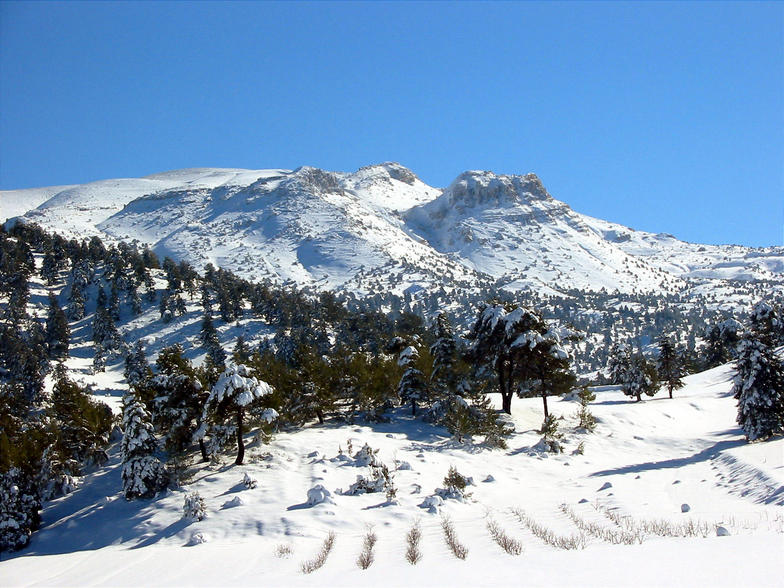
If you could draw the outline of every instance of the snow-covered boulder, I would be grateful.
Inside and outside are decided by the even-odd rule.
[[[307,505],[312,506],[323,503],[334,504],[331,492],[324,487],[323,485],[319,484],[308,490],[307,495]]]

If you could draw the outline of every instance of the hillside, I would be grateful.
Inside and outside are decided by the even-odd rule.
[[[248,279],[270,279],[278,283],[351,292],[364,296],[380,292],[413,292],[444,287],[483,291],[491,284],[508,290],[567,291],[571,289],[650,293],[698,292],[760,282],[781,291],[784,280],[784,249],[689,244],[664,234],[654,235],[582,215],[551,196],[536,175],[512,176],[483,172],[464,172],[445,190],[428,186],[400,164],[387,163],[363,168],[353,173],[331,172],[309,167],[287,170],[188,169],[152,175],[144,178],[109,180],[71,187],[0,192],[0,218],[18,216],[73,237],[98,235],[107,240],[138,240],[162,256],[185,260],[200,269],[208,263],[231,270]]]
[[[408,585],[501,586],[517,583],[566,586],[777,585],[780,554],[784,543],[784,439],[748,446],[734,425],[734,401],[728,396],[731,372],[727,366],[690,377],[673,400],[659,398],[633,404],[612,388],[601,389],[591,408],[601,423],[593,434],[574,431],[575,401],[563,400],[552,405],[566,434],[563,455],[544,454],[536,448],[542,406],[536,399],[513,402],[514,432],[505,451],[455,443],[442,431],[398,413],[390,424],[342,426],[334,423],[276,435],[270,444],[252,443],[246,466],[233,466],[227,457],[215,465],[192,464],[182,488],[164,493],[153,500],[127,502],[121,497],[117,447],[108,465],[82,479],[76,492],[46,505],[43,526],[28,548],[0,564],[4,585],[72,585],[77,569],[79,585],[346,585]],[[354,454],[367,442],[394,471],[398,503],[391,504],[377,494],[350,496],[338,493],[369,470],[349,458],[349,442]],[[449,499],[431,511],[420,505],[439,487],[450,465],[473,480],[466,500]],[[205,498],[209,517],[197,523],[181,518],[184,494],[195,491]],[[299,566],[314,557],[328,532],[336,533],[335,546],[322,569],[305,576]],[[422,530],[421,560],[415,567],[404,561],[405,535],[417,520]],[[522,555],[509,555],[493,542],[486,526],[489,519],[523,546]],[[440,522],[448,515],[460,542],[469,550],[465,560],[456,559],[444,544]],[[546,544],[514,513],[515,508],[531,523],[576,543],[574,551]],[[371,527],[377,536],[374,563],[365,571],[356,566],[364,536]],[[333,504],[307,505],[307,491],[319,483],[332,493]],[[622,530],[636,536],[631,545],[610,543]],[[258,480],[258,488],[246,489],[240,482],[245,472]],[[655,533],[691,534],[697,536],[663,537]],[[717,525],[729,531],[729,536],[716,536]],[[582,442],[584,455],[573,453]]]

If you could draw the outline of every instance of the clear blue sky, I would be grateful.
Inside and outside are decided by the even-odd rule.
[[[199,166],[260,168],[311,165],[344,172],[385,160],[400,161],[431,185],[444,186],[465,169],[488,169],[501,173],[538,173],[552,194],[580,212],[697,242],[781,245],[784,223],[784,3],[402,3],[205,3],[90,3],[0,2],[0,189],[7,189],[139,176],[170,169]]]

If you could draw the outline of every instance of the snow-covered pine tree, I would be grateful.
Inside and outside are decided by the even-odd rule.
[[[421,370],[417,369],[416,364],[420,354],[414,346],[408,346],[400,352],[397,364],[405,370],[398,385],[398,394],[402,404],[411,403],[412,415],[416,415],[417,403],[424,404],[428,399],[428,391],[424,376]]]
[[[49,357],[53,359],[62,359],[68,356],[69,350],[70,329],[66,315],[59,305],[56,296],[50,292],[49,295],[49,307],[46,320],[46,338],[48,345]]]
[[[74,265],[69,278],[70,286],[68,301],[68,315],[71,320],[81,320],[85,316],[86,289],[90,279],[89,261],[83,260]]]
[[[784,344],[784,322],[775,308],[765,301],[759,301],[753,307],[749,317],[750,329],[756,338],[769,347],[773,347]]]
[[[673,398],[673,391],[682,387],[683,385],[681,378],[683,372],[682,365],[682,357],[676,350],[674,345],[668,337],[662,336],[659,340],[659,355],[657,361],[657,371],[659,379],[667,388],[670,398]]]
[[[430,349],[433,360],[430,383],[433,399],[438,400],[454,393],[457,387],[458,375],[455,369],[457,361],[457,347],[451,324],[446,313],[442,312],[435,318],[434,333],[435,341]]]
[[[607,370],[611,383],[616,384],[623,384],[631,365],[631,353],[627,345],[618,343],[612,345],[609,355],[607,365]]]
[[[150,416],[139,399],[132,393],[124,397],[123,422],[124,433],[122,443],[122,481],[124,494],[127,499],[142,498],[150,498],[166,486],[167,478],[163,464],[155,455],[158,449]]]
[[[211,359],[214,366],[219,370],[225,369],[226,354],[221,345],[216,328],[213,323],[212,318],[209,313],[205,313],[202,320],[200,333],[203,346]]]
[[[273,393],[272,389],[266,382],[260,381],[250,375],[248,368],[243,364],[231,366],[222,373],[213,387],[205,403],[202,419],[202,425],[196,433],[194,438],[203,438],[209,431],[208,427],[225,427],[233,419],[238,449],[235,465],[242,465],[244,458],[245,448],[243,436],[244,432],[243,428],[247,412],[259,408],[260,402],[264,397]],[[269,408],[259,412],[259,418],[264,421],[271,422],[277,418],[279,414],[273,409]]]
[[[142,340],[138,338],[125,358],[124,371],[124,376],[128,385],[130,390],[134,391],[139,397],[149,400],[146,394],[146,389],[150,379],[152,378],[152,371],[147,361]]]
[[[623,381],[622,386],[623,393],[628,396],[635,397],[637,402],[641,401],[642,394],[649,396],[654,396],[658,390],[658,378],[655,367],[643,356],[639,354],[631,358],[630,364]]]
[[[28,544],[33,531],[37,530],[40,525],[40,516],[39,511],[41,507],[38,491],[32,478],[20,469],[14,467],[5,472],[0,473],[0,552],[22,549]]]
[[[737,421],[749,442],[764,439],[784,431],[784,366],[774,350],[750,332],[738,345],[739,352],[736,361],[736,372],[733,391],[734,398],[738,401]]]
[[[45,252],[43,259],[40,273],[41,277],[48,286],[52,286],[56,283],[58,275],[58,265],[57,260],[52,250],[50,249]]]

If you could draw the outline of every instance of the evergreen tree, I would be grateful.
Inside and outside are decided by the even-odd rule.
[[[774,347],[784,343],[784,322],[777,311],[769,304],[765,301],[759,301],[754,305],[750,314],[750,329],[754,336],[764,344],[769,347]]]
[[[212,389],[205,403],[202,421],[203,425],[197,433],[197,438],[203,438],[208,430],[206,426],[213,427],[225,427],[233,420],[233,431],[236,435],[238,450],[235,465],[242,465],[244,458],[245,448],[243,436],[246,413],[258,408],[262,399],[272,394],[272,389],[266,382],[260,381],[250,375],[249,371],[245,365],[231,366],[223,372]],[[267,422],[273,421],[278,415],[272,408],[260,412],[259,418]]]
[[[662,336],[659,341],[659,356],[657,362],[657,371],[659,380],[665,384],[668,390],[669,397],[673,399],[673,390],[681,388],[684,384],[681,380],[682,372],[682,358],[676,351],[675,347],[668,337]]]
[[[436,399],[442,398],[454,393],[456,389],[459,375],[456,370],[457,356],[457,347],[450,322],[446,313],[440,312],[436,319],[434,331],[435,341],[430,349],[433,360],[430,382],[433,395]]]
[[[68,315],[71,320],[81,320],[85,316],[86,289],[89,282],[89,263],[85,260],[74,265],[69,279],[70,285],[68,300]]]
[[[129,394],[124,398],[123,421],[124,436],[122,442],[122,477],[123,491],[126,499],[143,498],[150,498],[166,486],[167,478],[164,466],[156,456],[157,444],[154,434],[150,416],[139,399],[134,394]]]
[[[643,355],[639,354],[631,358],[629,368],[625,375],[622,385],[622,390],[625,395],[635,397],[637,402],[641,401],[642,394],[649,396],[654,396],[658,390],[658,378],[655,367]]]
[[[402,404],[406,404],[410,403],[412,411],[412,416],[416,414],[417,403],[422,404],[426,403],[429,399],[428,390],[424,376],[421,370],[416,367],[417,362],[419,359],[419,353],[414,346],[408,346],[399,353],[398,364],[404,371],[398,386],[398,394]]]
[[[138,394],[144,390],[152,377],[152,371],[147,361],[142,341],[139,339],[134,344],[130,352],[126,355],[124,369],[124,376],[128,384],[129,388]]]
[[[217,331],[209,314],[205,312],[201,326],[201,339],[208,356],[216,368],[222,371],[225,367],[226,354],[221,345],[219,340]]]
[[[69,352],[70,329],[66,315],[59,305],[56,296],[49,292],[49,307],[46,320],[46,340],[48,345],[49,357],[53,359],[63,359],[68,356]]]
[[[39,512],[41,507],[38,490],[33,479],[20,468],[11,468],[4,472],[0,472],[0,552],[18,550],[24,548],[29,542],[32,534],[40,525],[40,516]]]
[[[42,262],[41,270],[40,274],[42,278],[48,286],[52,286],[56,283],[58,275],[58,262],[52,250],[47,250],[44,255]]]
[[[733,391],[734,398],[738,401],[737,421],[749,442],[764,439],[784,431],[784,366],[773,350],[753,334],[749,334],[740,343],[738,357],[736,361],[736,373]]]

